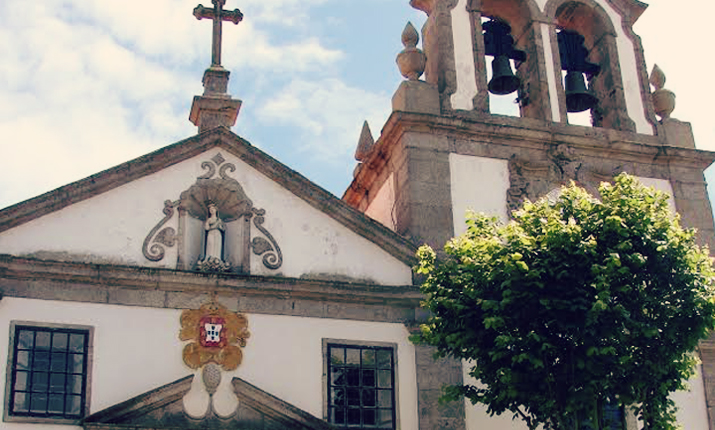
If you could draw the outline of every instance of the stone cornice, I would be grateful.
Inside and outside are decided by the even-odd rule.
[[[422,296],[416,286],[382,286],[373,284],[244,275],[211,275],[195,272],[113,265],[50,261],[4,255],[0,255],[0,290],[5,297],[13,297],[181,309],[189,307],[186,303],[204,299],[206,295],[215,292],[228,307],[251,313],[267,313],[331,318],[372,319],[377,308],[381,320],[399,322],[411,320],[415,309],[419,307]],[[340,310],[329,310],[331,305],[337,308],[352,307],[352,316],[341,315]],[[367,312],[359,313],[360,308],[365,308]],[[388,308],[399,310],[393,313]]]
[[[574,126],[529,119],[490,115],[479,116],[466,113],[459,117],[450,117],[400,112],[392,112],[372,152],[343,196],[343,200],[356,208],[364,195],[364,190],[370,188],[384,166],[388,161],[395,146],[401,143],[409,148],[411,142],[402,142],[405,133],[421,133],[445,137],[450,141],[432,149],[440,151],[458,153],[455,142],[459,140],[471,141],[484,145],[497,145],[519,149],[545,150],[549,146],[566,144],[580,156],[617,160],[627,163],[641,163],[694,168],[703,170],[715,161],[715,152],[664,146],[659,137],[607,129]]]

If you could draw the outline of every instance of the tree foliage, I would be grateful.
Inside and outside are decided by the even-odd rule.
[[[646,429],[675,429],[675,407],[668,394],[685,386],[686,380],[694,374],[695,348],[715,325],[714,273],[708,251],[695,245],[693,230],[683,229],[669,210],[666,194],[642,186],[636,179],[624,174],[599,187],[600,201],[575,185],[562,188],[559,198],[525,203],[508,225],[501,225],[493,218],[472,214],[468,220],[468,232],[445,245],[446,256],[440,259],[428,246],[420,247],[418,272],[427,278],[421,287],[432,315],[415,340],[436,346],[439,355],[469,360],[472,365],[470,373],[480,384],[446,388],[446,397],[455,400],[464,395],[473,403],[484,403],[492,415],[509,411],[525,420],[531,429],[541,424],[546,429],[600,428],[599,411],[604,402],[633,408]]]

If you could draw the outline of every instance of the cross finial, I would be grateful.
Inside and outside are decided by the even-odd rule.
[[[199,20],[206,18],[213,20],[212,56],[212,66],[221,66],[221,50],[222,28],[222,21],[230,21],[236,24],[242,21],[243,15],[238,8],[232,11],[222,10],[226,0],[212,0],[214,8],[207,8],[200,4],[193,11],[194,16]]]

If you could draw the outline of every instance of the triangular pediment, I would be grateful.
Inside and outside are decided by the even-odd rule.
[[[234,414],[227,418],[220,418],[212,413],[201,419],[192,418],[184,412],[183,399],[191,389],[193,376],[188,376],[93,414],[83,420],[82,426],[87,430],[137,429],[198,429],[287,430],[330,430],[334,427],[304,411],[238,378],[233,378],[231,383],[239,404]]]
[[[204,270],[197,264],[208,260],[210,244],[217,244],[205,230],[209,202],[215,202],[223,223],[217,249],[222,253],[229,273],[367,282],[386,285],[411,284],[410,266],[414,263],[415,245],[386,227],[355,210],[333,195],[224,128],[217,128],[0,211],[0,253],[47,260],[126,265],[184,270]]]

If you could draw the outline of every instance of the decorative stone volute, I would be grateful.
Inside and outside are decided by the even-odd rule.
[[[656,63],[653,68],[650,77],[650,82],[656,90],[651,95],[655,113],[663,120],[669,118],[675,107],[675,94],[671,91],[664,88],[666,80],[665,75]]]
[[[408,22],[403,31],[401,39],[405,49],[398,54],[397,59],[397,64],[402,75],[410,81],[417,81],[424,72],[426,64],[426,55],[416,46],[419,41],[419,34],[411,22]]]

